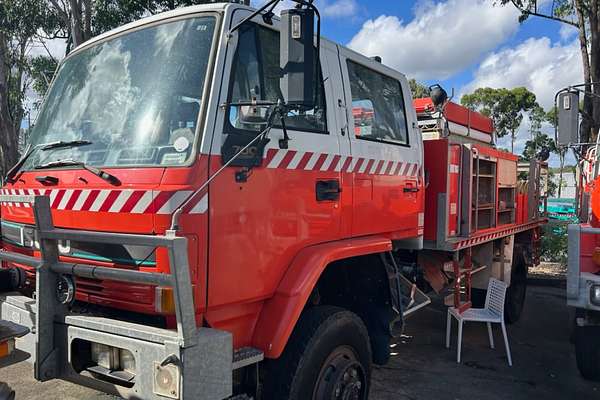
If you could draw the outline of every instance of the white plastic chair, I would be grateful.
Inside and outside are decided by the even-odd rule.
[[[490,346],[494,350],[494,343],[491,324],[496,323],[500,324],[502,329],[509,366],[512,366],[512,360],[504,318],[504,307],[506,292],[508,285],[504,282],[491,278],[489,282],[487,294],[484,308],[471,308],[465,311],[461,315],[455,307],[448,307],[447,319],[446,342],[446,348],[450,349],[451,321],[451,316],[457,320],[458,326],[457,364],[461,362],[461,352],[463,323],[467,321],[479,322],[483,322],[487,323]]]

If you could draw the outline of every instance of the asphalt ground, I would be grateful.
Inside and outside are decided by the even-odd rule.
[[[496,350],[489,349],[486,329],[484,324],[467,323],[464,329],[462,360],[460,365],[456,363],[456,323],[453,324],[452,348],[448,350],[444,348],[446,316],[445,307],[438,302],[422,311],[407,322],[404,335],[393,348],[392,359],[388,365],[374,368],[370,400],[473,400],[528,399],[561,400],[566,399],[589,400],[600,399],[600,385],[583,380],[578,374],[572,346],[569,340],[572,318],[566,305],[564,290],[558,287],[529,286],[526,306],[521,322],[508,327],[514,367],[508,367],[499,325],[494,327]],[[17,392],[17,400],[106,400],[114,398],[60,381],[40,383],[33,380],[31,366],[25,363],[0,370],[0,380],[6,382]]]

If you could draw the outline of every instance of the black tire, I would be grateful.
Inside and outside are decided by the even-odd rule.
[[[527,289],[527,272],[528,270],[522,248],[515,246],[513,254],[513,261],[511,271],[511,282],[506,294],[505,305],[505,322],[508,324],[512,324],[518,322],[522,314],[525,302]]]
[[[361,319],[355,314],[338,307],[328,306],[318,306],[304,310],[280,359],[268,361],[265,365],[263,400],[321,400],[340,399],[367,400],[370,388],[371,366],[371,351],[367,329]],[[340,390],[339,395],[335,396],[336,388]]]
[[[14,400],[15,398],[15,392],[11,390],[11,388],[6,383],[0,382],[0,400]]]
[[[482,308],[485,306],[485,302],[487,293],[487,289],[482,289],[472,288],[471,293],[471,302],[473,307],[476,308]]]
[[[576,326],[574,333],[575,350],[577,365],[580,373],[586,380],[600,381],[600,327],[580,327]]]

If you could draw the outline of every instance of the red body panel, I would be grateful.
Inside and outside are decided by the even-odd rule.
[[[448,180],[448,166],[449,146],[447,138],[446,139],[432,140],[424,141],[424,163],[426,172],[429,180],[425,198],[425,215],[424,236],[425,240],[435,240],[437,233],[438,211],[438,198],[440,194],[447,192]]]
[[[350,239],[341,242],[324,244],[310,247],[303,250],[295,257],[293,262],[283,278],[274,296],[266,302],[254,334],[254,343],[261,348],[266,349],[265,356],[274,358],[279,357],[312,290],[326,266],[333,261],[362,255],[384,252],[392,249],[391,241],[386,237],[374,237]]]
[[[448,182],[448,229],[447,233],[448,237],[458,236],[459,228],[459,220],[458,222],[459,215],[458,208],[459,210],[460,200],[459,196],[460,192],[460,181],[461,159],[461,150],[460,145],[450,145],[449,149]]]

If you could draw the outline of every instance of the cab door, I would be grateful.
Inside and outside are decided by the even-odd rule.
[[[341,169],[345,160],[341,154],[336,115],[330,111],[328,106],[332,101],[327,56],[336,55],[335,46],[324,45],[321,67],[323,77],[317,91],[317,108],[301,113],[290,114],[285,120],[290,140],[284,145],[281,141],[285,137],[280,126],[272,129],[259,166],[230,166],[211,183],[209,193],[209,233],[208,313],[206,317],[211,326],[233,332],[236,345],[248,343],[254,322],[264,299],[272,295],[291,262],[300,249],[314,244],[335,240],[340,237],[341,205],[345,194],[341,189]],[[213,175],[223,164],[223,156],[232,153],[231,144],[240,148],[266,127],[261,123],[254,124],[243,118],[241,106],[227,105],[256,99],[276,101],[279,94],[279,34],[273,26],[265,25],[260,17],[253,22],[245,24],[227,43],[220,99],[211,152],[210,170]],[[231,24],[236,23],[248,14],[246,10],[237,10]],[[251,152],[260,151],[254,147]]]
[[[347,114],[351,127],[349,139],[354,166],[352,170],[353,184],[353,211],[352,236],[381,233],[388,233],[393,240],[422,236],[424,191],[422,166],[423,162],[422,142],[406,78],[402,74],[339,46],[340,60],[344,83]]]

